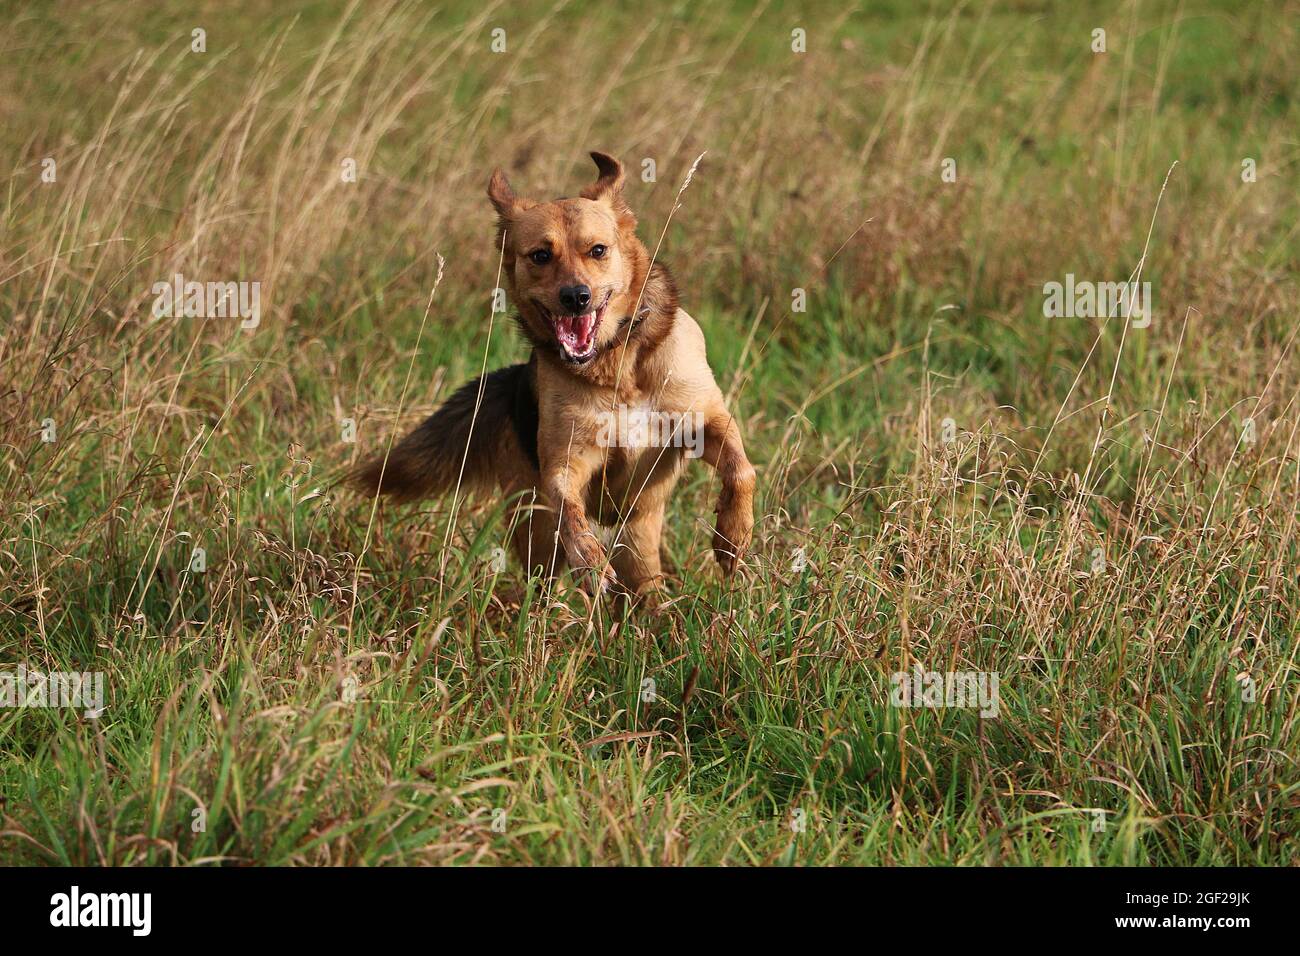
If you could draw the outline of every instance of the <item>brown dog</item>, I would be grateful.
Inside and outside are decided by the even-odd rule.
[[[500,169],[491,178],[487,192],[497,211],[504,271],[520,329],[533,347],[529,363],[500,369],[459,389],[444,405],[389,452],[364,464],[353,478],[358,488],[407,500],[461,489],[521,494],[515,517],[514,549],[527,568],[554,574],[562,565],[595,571],[603,588],[616,582],[638,596],[661,588],[660,540],[666,502],[687,458],[700,457],[717,471],[721,483],[713,550],[725,573],[733,572],[751,538],[755,473],[706,359],[704,336],[696,322],[677,305],[677,291],[667,268],[653,263],[635,232],[636,221],[623,196],[624,170],[616,159],[594,151],[599,178],[576,198],[541,203],[516,196]],[[609,561],[591,522],[616,527]]]

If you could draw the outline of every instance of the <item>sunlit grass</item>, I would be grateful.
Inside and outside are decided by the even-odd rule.
[[[1295,6],[1099,5],[1093,10],[903,5],[671,9],[652,14],[559,5],[301,5],[145,13],[125,2],[60,13],[17,7],[0,28],[8,178],[0,212],[0,666],[107,672],[110,701],[98,721],[70,709],[0,709],[0,860],[29,863],[946,864],[1293,864],[1297,862],[1297,388]],[[679,486],[667,530],[674,612],[625,620],[490,561],[502,534],[499,502],[378,509],[333,487],[343,470],[479,371],[524,356],[509,321],[488,311],[497,260],[484,184],[498,164],[524,193],[551,198],[585,183],[590,147],[623,156],[644,238],[656,239],[694,157],[707,154],[662,245],[761,475],[755,546],[742,577],[723,582],[709,552],[715,480],[701,468]],[[1157,308],[1150,328],[1042,316],[1045,281],[1127,279],[1144,253]],[[173,276],[262,283],[262,324],[152,317],[150,286]],[[890,675],[912,666],[999,674],[1000,715],[891,707]],[[789,52],[793,27],[808,30],[808,53]],[[207,53],[190,52],[193,27],[207,26]],[[1108,53],[1089,52],[1094,27],[1107,28]],[[506,29],[507,52],[490,52],[492,28]],[[941,181],[942,158],[957,159],[957,182]]]

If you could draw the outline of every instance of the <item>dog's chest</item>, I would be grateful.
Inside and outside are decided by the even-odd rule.
[[[704,422],[702,413],[675,410],[645,399],[631,402],[617,403],[599,415],[596,441],[598,446],[606,449],[610,459],[638,471],[661,460],[669,461],[675,466],[681,458],[698,458],[704,453]]]
[[[661,499],[673,485],[686,461],[703,454],[703,428],[691,416],[666,410],[648,401],[614,406],[600,416],[595,442],[604,452],[604,465],[598,469],[588,490],[588,505],[601,523],[608,523],[637,505],[648,506]]]

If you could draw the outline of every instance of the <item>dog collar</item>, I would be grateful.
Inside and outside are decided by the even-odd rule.
[[[634,326],[642,321],[650,313],[650,306],[643,306],[636,315],[628,315],[620,320],[619,329],[621,330],[630,324]]]

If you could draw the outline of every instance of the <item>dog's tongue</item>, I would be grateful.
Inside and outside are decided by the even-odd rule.
[[[556,324],[557,335],[562,345],[573,355],[585,355],[592,346],[596,324],[594,311],[580,315],[564,315],[557,317]]]

